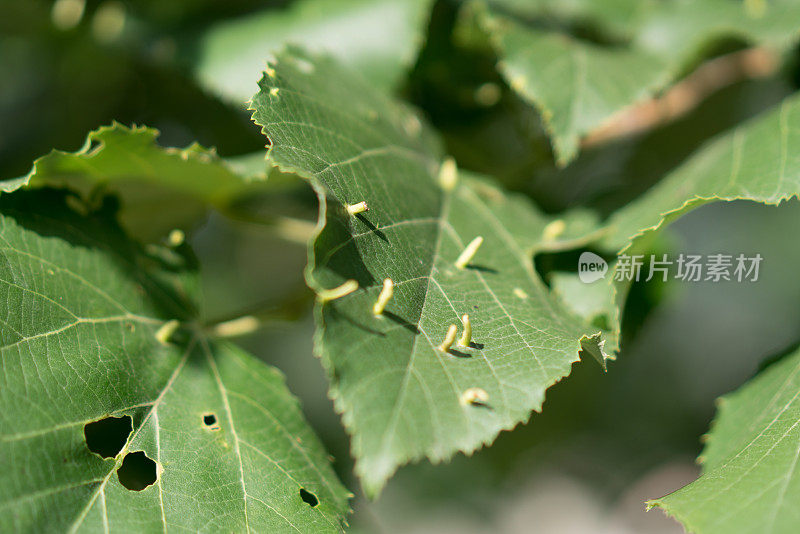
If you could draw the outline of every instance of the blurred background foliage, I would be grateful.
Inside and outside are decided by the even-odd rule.
[[[763,360],[800,342],[800,283],[795,266],[800,265],[800,242],[790,238],[800,232],[800,203],[793,201],[776,208],[737,202],[707,206],[676,222],[656,244],[660,252],[761,254],[764,258],[759,282],[639,284],[633,289],[625,312],[622,351],[606,375],[592,362],[576,364],[573,375],[549,391],[543,413],[470,458],[459,456],[447,465],[420,464],[402,469],[377,501],[364,500],[352,474],[348,440],[327,396],[323,370],[312,354],[311,296],[302,279],[306,256],[303,222],[314,223],[317,201],[303,182],[280,176],[280,187],[242,198],[225,215],[214,212],[197,222],[189,236],[202,265],[206,316],[210,322],[252,312],[268,319],[263,329],[240,340],[248,349],[284,371],[292,391],[302,399],[305,413],[333,455],[338,473],[355,495],[351,523],[355,532],[681,532],[680,527],[657,511],[644,513],[644,502],[678,488],[698,475],[694,462],[714,411],[714,399],[752,377]],[[460,166],[492,175],[508,187],[527,194],[548,212],[584,205],[603,217],[645,191],[707,139],[774,105],[796,89],[800,78],[796,49],[780,58],[778,67],[758,76],[741,76],[698,96],[690,109],[637,132],[586,145],[567,168],[557,167],[538,114],[504,83],[491,48],[460,34],[460,3],[454,0],[304,0],[298,1],[218,0],[0,0],[0,180],[24,175],[34,159],[52,149],[77,150],[90,130],[116,121],[159,128],[162,146],[185,146],[195,141],[263,172],[264,137],[250,121],[242,95],[252,94],[268,51],[286,40],[328,50],[357,68],[367,78],[417,106],[437,128]],[[625,35],[625,18],[575,18],[572,11],[592,2],[531,3],[530,22],[554,25],[578,38],[615,46],[605,35]],[[688,77],[705,62],[746,48],[745,42],[729,39],[706,48],[682,76]],[[536,262],[544,275],[576,261],[570,256]]]

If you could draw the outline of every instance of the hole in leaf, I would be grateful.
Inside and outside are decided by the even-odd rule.
[[[300,496],[303,501],[313,508],[317,506],[319,502],[318,498],[312,493],[301,487],[300,492]]]
[[[127,489],[135,491],[140,491],[153,484],[157,479],[157,466],[156,462],[146,456],[142,450],[137,452],[129,453],[124,457],[122,464],[117,472],[120,483]]]
[[[203,422],[209,430],[214,431],[219,431],[221,428],[218,422],[216,415],[213,413],[207,413],[203,415]]]
[[[127,441],[129,435],[133,429],[132,417],[125,415],[120,417],[107,417],[100,420],[88,423],[84,427],[84,433],[87,446],[91,452],[95,453],[104,458],[112,458],[118,455]]]

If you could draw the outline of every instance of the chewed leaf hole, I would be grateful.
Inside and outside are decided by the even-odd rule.
[[[122,464],[117,472],[120,483],[127,489],[135,491],[140,491],[153,484],[157,479],[158,471],[156,462],[146,456],[142,450],[137,452],[129,453],[124,457]]]
[[[216,415],[212,413],[207,413],[203,415],[203,421],[204,425],[210,429],[210,430],[217,431],[221,428],[218,422]]]
[[[117,456],[124,446],[133,428],[132,418],[127,415],[119,417],[107,417],[100,420],[88,423],[84,427],[84,434],[87,446],[91,452],[95,453],[104,458],[112,458]]]
[[[319,502],[318,498],[312,493],[301,487],[300,492],[300,496],[303,501],[313,508],[317,506]]]

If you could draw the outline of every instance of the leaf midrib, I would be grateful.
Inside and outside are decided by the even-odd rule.
[[[420,312],[416,319],[416,325],[431,347],[437,360],[441,365],[457,397],[458,393],[454,382],[446,367],[439,356],[437,348],[429,336],[422,328],[420,324],[426,309],[431,288],[431,284],[436,267],[436,260],[439,256],[444,229],[454,192],[445,190],[440,207],[437,228],[436,240],[434,246],[429,270],[426,276],[426,284],[424,297]],[[380,449],[384,455],[388,443],[394,436],[401,407],[404,401],[417,350],[417,345],[421,336],[415,336],[401,386],[391,412],[390,422],[383,434]],[[472,438],[472,429],[467,415],[462,406],[461,412],[466,422],[466,426]],[[428,412],[433,418],[436,413],[435,406],[431,405]],[[426,396],[426,400],[430,405],[430,401]],[[425,382],[420,381],[421,385]]]

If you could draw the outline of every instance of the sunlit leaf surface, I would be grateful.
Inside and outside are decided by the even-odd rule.
[[[340,532],[349,496],[334,475],[321,446],[304,421],[297,402],[286,389],[281,374],[233,346],[209,339],[194,321],[191,264],[167,266],[145,253],[119,230],[107,208],[82,217],[67,206],[64,193],[45,190],[0,196],[0,311],[0,347],[3,369],[0,391],[0,453],[4,467],[0,476],[0,529],[7,532],[108,531],[162,532],[166,530],[292,532]]]
[[[281,168],[309,178],[321,190],[323,226],[312,248],[308,281],[324,297],[327,290],[352,279],[358,282],[358,291],[318,306],[317,349],[331,377],[331,392],[353,440],[356,469],[368,493],[376,493],[400,464],[427,457],[435,461],[446,459],[458,451],[470,452],[494,439],[500,430],[513,428],[541,407],[546,388],[568,374],[582,346],[602,362],[600,331],[581,320],[551,294],[532,267],[533,252],[568,246],[576,237],[588,234],[594,222],[576,214],[557,221],[538,212],[526,198],[505,194],[487,180],[457,172],[450,163],[442,163],[442,151],[427,126],[409,110],[380,93],[334,61],[291,48],[270,65],[253,102],[254,118],[271,141],[270,160]],[[463,314],[469,314],[473,334],[470,346],[439,348],[450,325],[460,325]],[[382,316],[373,315],[373,307],[386,277],[395,283],[394,295]],[[463,269],[455,265],[466,246],[480,236],[484,241]],[[470,388],[481,388],[489,400],[477,405],[467,401]],[[366,202],[370,210],[350,216],[344,206]]]

